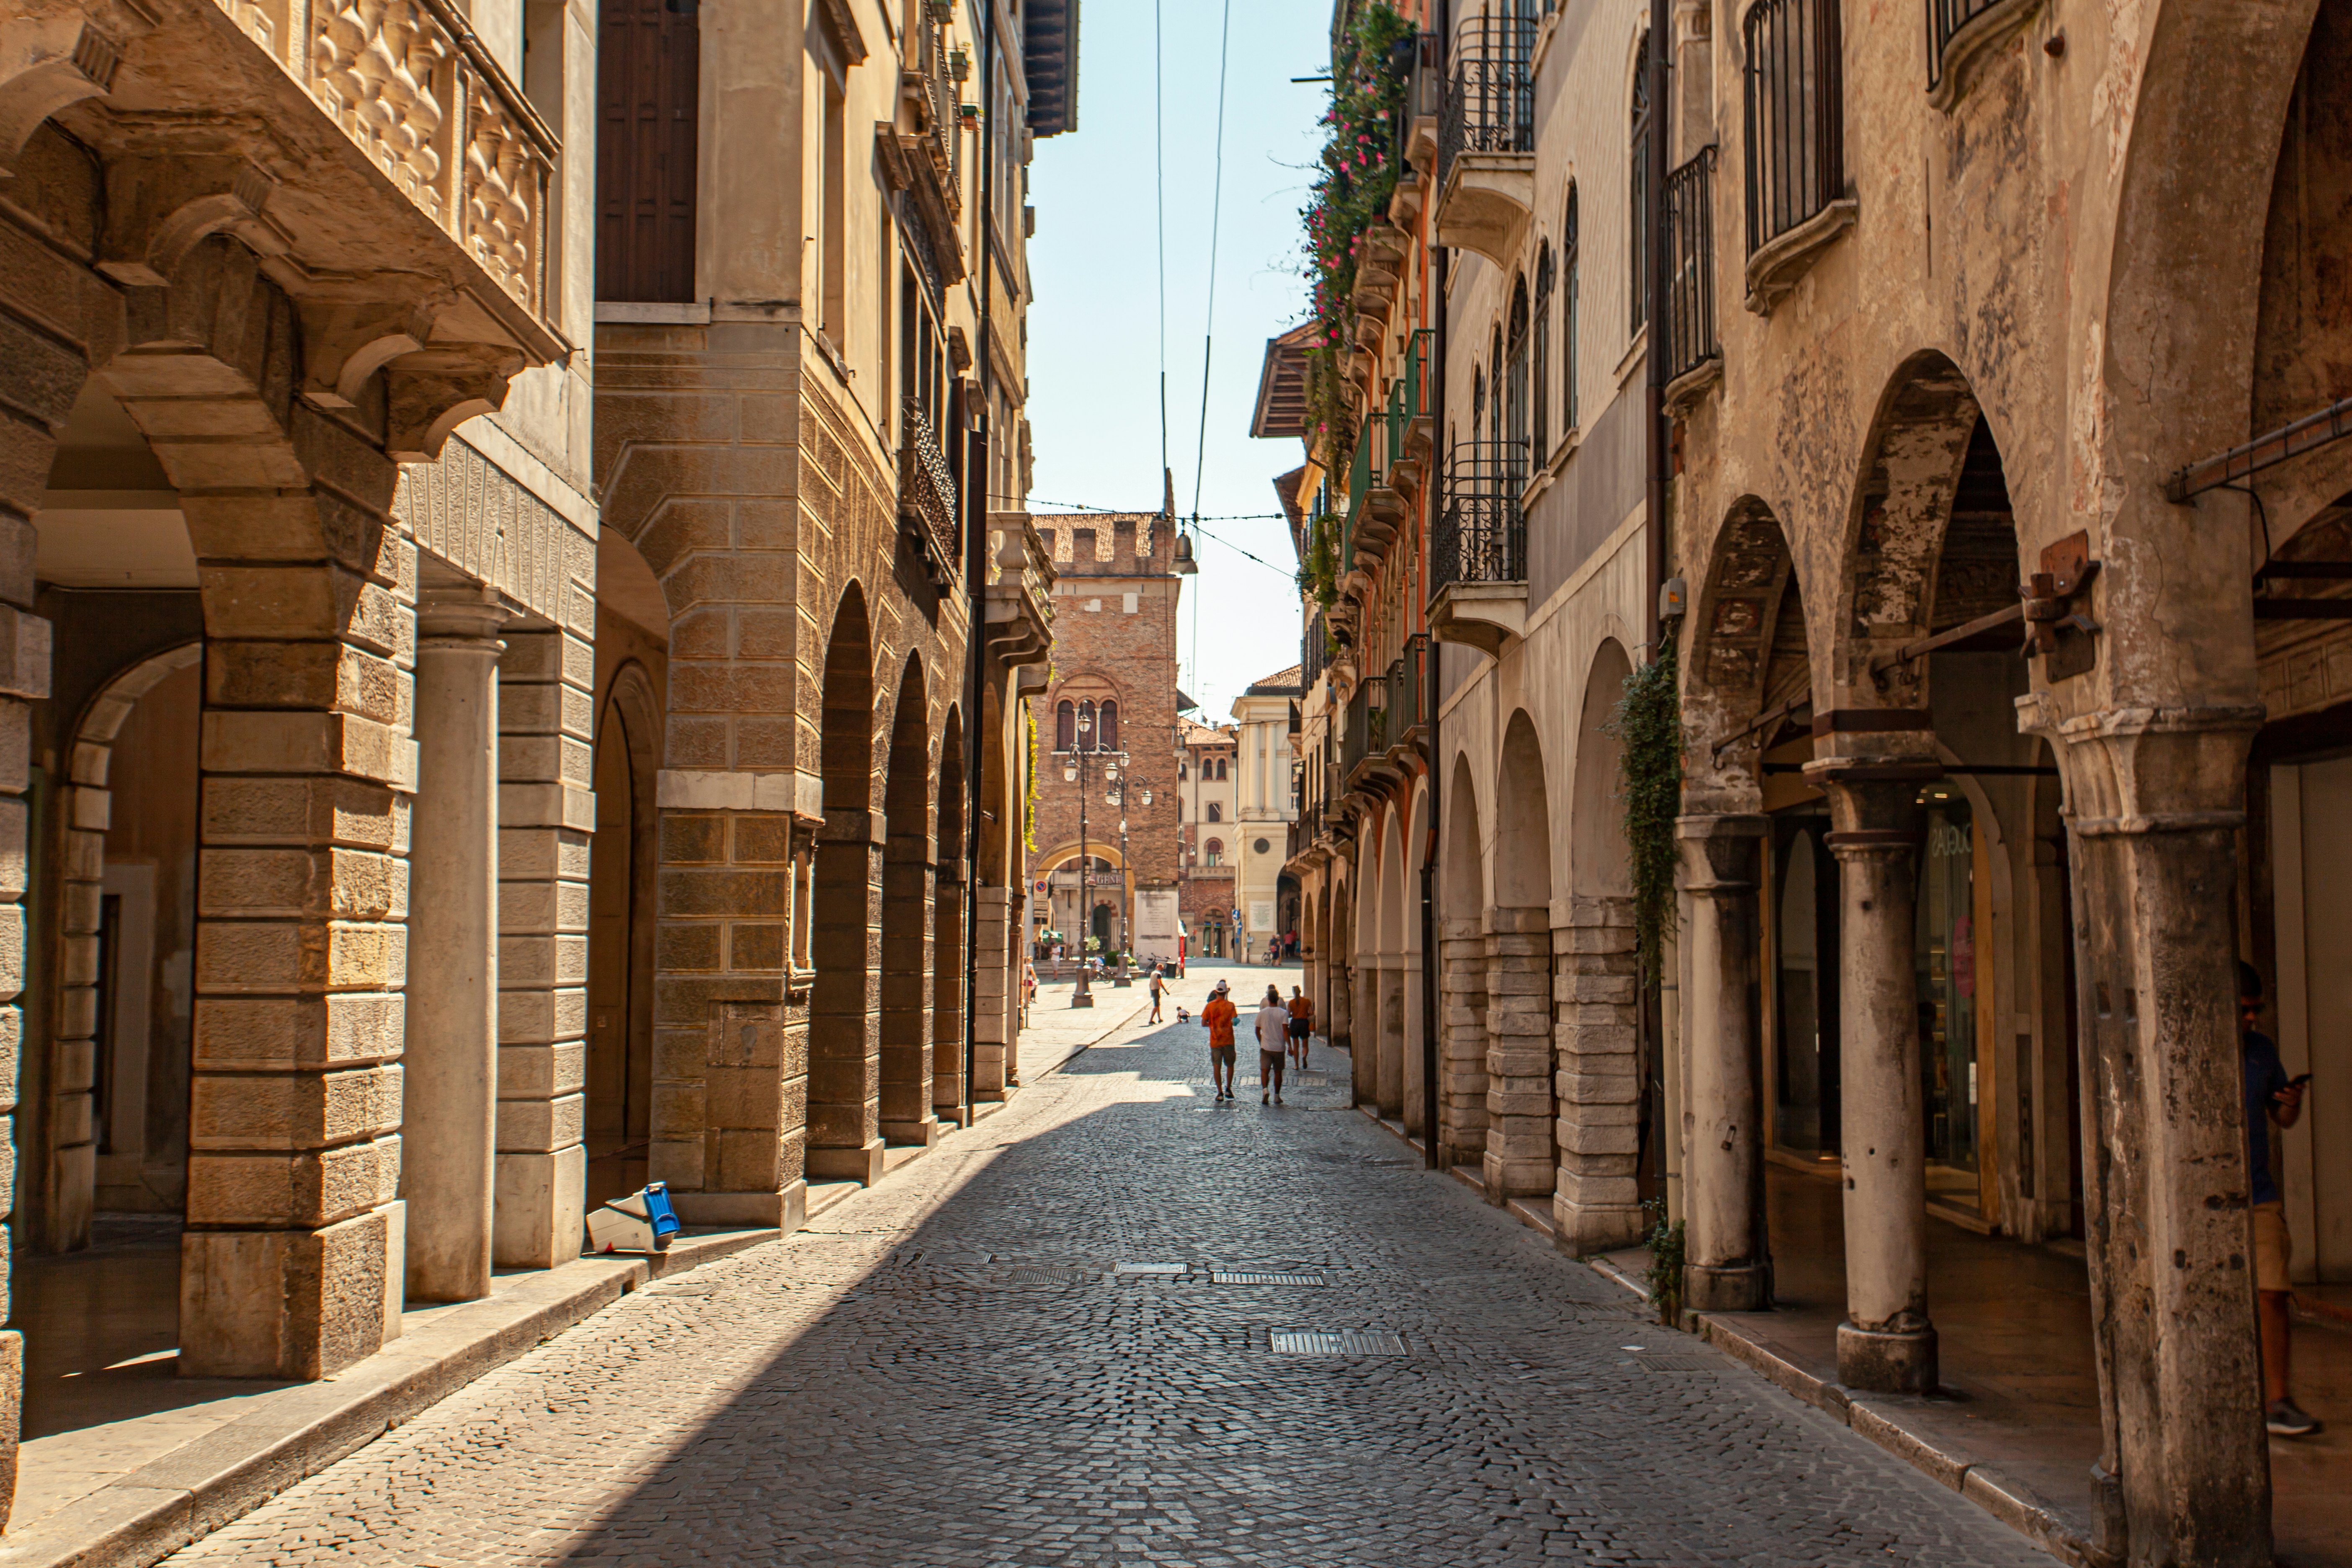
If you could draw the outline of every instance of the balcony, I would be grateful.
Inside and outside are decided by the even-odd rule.
[[[1843,153],[1842,44],[1839,0],[1758,0],[1744,18],[1747,232],[1746,308],[1760,316],[1769,315],[1826,248],[1853,223],[1859,204],[1847,195]]]
[[[1430,640],[1424,633],[1407,637],[1402,654],[1391,665],[1387,674],[1388,693],[1386,700],[1383,736],[1391,761],[1403,764],[1421,746],[1425,736]]]
[[[1671,411],[1687,407],[1721,374],[1721,358],[1715,311],[1715,255],[1712,223],[1717,149],[1710,145],[1668,174],[1663,195],[1667,273],[1664,316],[1667,407]]]
[[[1429,620],[1437,640],[1473,647],[1493,658],[1525,634],[1528,599],[1526,522],[1518,502],[1528,468],[1524,442],[1459,442],[1449,456],[1441,506],[1431,541]]]
[[[1948,111],[1959,97],[1969,73],[1969,67],[1990,47],[2013,35],[2039,7],[2040,0],[1926,0],[1927,27],[1928,91],[1932,106]]]
[[[1370,413],[1359,433],[1348,482],[1349,501],[1337,564],[1342,595],[1360,595],[1368,591],[1401,527],[1411,512],[1409,496],[1417,495],[1433,437],[1433,419],[1426,410],[1432,331],[1423,328],[1410,334],[1403,367],[1390,385],[1386,403]]]
[[[92,149],[105,172],[94,264],[127,287],[162,285],[197,245],[216,233],[236,236],[299,303],[304,333],[300,395],[318,406],[351,408],[379,369],[388,373],[388,447],[402,458],[432,456],[459,416],[499,405],[514,373],[568,354],[550,298],[548,200],[558,140],[450,0],[371,0],[341,9],[319,0],[58,1],[14,9],[0,32],[0,166],[11,166],[44,115]]]
[[[1054,616],[1052,589],[1056,577],[1048,552],[1025,513],[998,513],[991,521],[984,601],[985,640],[991,658],[1006,667],[1045,663],[1051,651]]]
[[[944,284],[961,280],[966,274],[961,232],[961,53],[946,47],[946,22],[950,7],[926,3],[906,42],[911,55],[901,64],[901,123],[877,125],[877,163],[891,191],[909,194],[921,224],[908,227],[926,268]]]
[[[902,532],[908,535],[934,583],[944,587],[959,576],[960,538],[957,492],[952,474],[918,401],[910,396],[903,403],[898,471],[898,514]]]
[[[1474,251],[1507,270],[1516,261],[1534,209],[1534,98],[1528,63],[1536,29],[1532,16],[1507,16],[1489,13],[1465,22],[1455,37],[1453,68],[1440,126],[1435,218],[1438,243]]]

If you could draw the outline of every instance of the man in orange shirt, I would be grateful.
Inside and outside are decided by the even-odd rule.
[[[1313,1004],[1298,987],[1294,986],[1293,994],[1287,1005],[1290,1022],[1288,1027],[1289,1047],[1298,1068],[1303,1071],[1307,1066],[1312,1033]]]
[[[1237,1009],[1228,995],[1227,983],[1220,980],[1200,1016],[1209,1030],[1213,1082],[1217,1090],[1215,1098],[1220,1100],[1234,1099],[1233,1089],[1237,1055],[1235,1034]]]

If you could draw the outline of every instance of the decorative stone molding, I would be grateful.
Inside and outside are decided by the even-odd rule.
[[[1752,313],[1766,318],[1822,254],[1857,218],[1859,200],[1849,196],[1829,203],[1822,210],[1753,251],[1746,265],[1744,306]]]
[[[1972,65],[1989,48],[2021,29],[2041,8],[2042,0],[1997,0],[1958,28],[1945,41],[1929,85],[1929,102],[1937,109],[1949,113],[1962,94]]]
[[[450,441],[437,462],[403,465],[392,512],[420,548],[498,590],[517,604],[559,625],[567,622],[568,584],[579,575],[580,544],[593,549],[562,515],[464,441]]]

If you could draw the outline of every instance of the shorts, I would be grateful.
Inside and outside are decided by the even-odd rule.
[[[1279,1049],[1271,1050],[1261,1048],[1259,1052],[1261,1081],[1268,1077],[1280,1078],[1286,1059],[1286,1053]]]
[[[2292,1239],[2285,1221],[2283,1201],[2256,1204],[2252,1209],[2254,1269],[2257,1290],[2266,1292],[2284,1292],[2291,1289],[2290,1270],[2293,1256]]]
[[[1287,1036],[1293,1039],[1306,1039],[1309,1037],[1309,1026],[1304,1018],[1293,1017],[1287,1025]]]
[[[1213,1044],[1210,1048],[1213,1065],[1220,1065],[1229,1068],[1235,1067],[1237,1060],[1237,1046],[1231,1044]]]

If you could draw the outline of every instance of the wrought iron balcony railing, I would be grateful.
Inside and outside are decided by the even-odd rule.
[[[1842,48],[1839,0],[1757,0],[1743,21],[1748,65],[1745,70],[1747,244],[1750,254],[1817,216],[1843,194]]]
[[[1458,442],[1449,455],[1442,500],[1432,536],[1429,588],[1431,598],[1455,584],[1521,583],[1527,579],[1527,538],[1520,500],[1528,469],[1526,444],[1508,441]]]
[[[1956,37],[1971,23],[2001,4],[2003,0],[1927,0],[1927,16],[1929,34],[1928,64],[1928,86],[1931,92],[1941,85],[1946,54]]]
[[[1719,356],[1715,308],[1715,260],[1712,223],[1717,149],[1710,145],[1668,174],[1664,193],[1664,222],[1668,271],[1664,309],[1666,378],[1670,383]]]
[[[1357,687],[1346,708],[1346,728],[1341,745],[1340,777],[1343,784],[1368,757],[1376,756],[1385,748],[1385,703],[1390,683],[1384,679],[1367,679]]]
[[[1438,184],[1443,187],[1455,157],[1465,153],[1528,153],[1534,149],[1534,99],[1528,66],[1538,22],[1531,11],[1514,6],[1512,16],[1486,12],[1464,23],[1455,35],[1453,67],[1440,124]]]
[[[1400,744],[1412,731],[1423,724],[1430,642],[1426,634],[1416,634],[1406,640],[1402,653],[1389,668],[1385,735],[1389,744]]]
[[[924,556],[926,566],[940,582],[952,580],[959,571],[961,532],[957,493],[952,473],[918,401],[910,396],[903,402],[899,464],[898,513],[903,529],[912,535]]]

